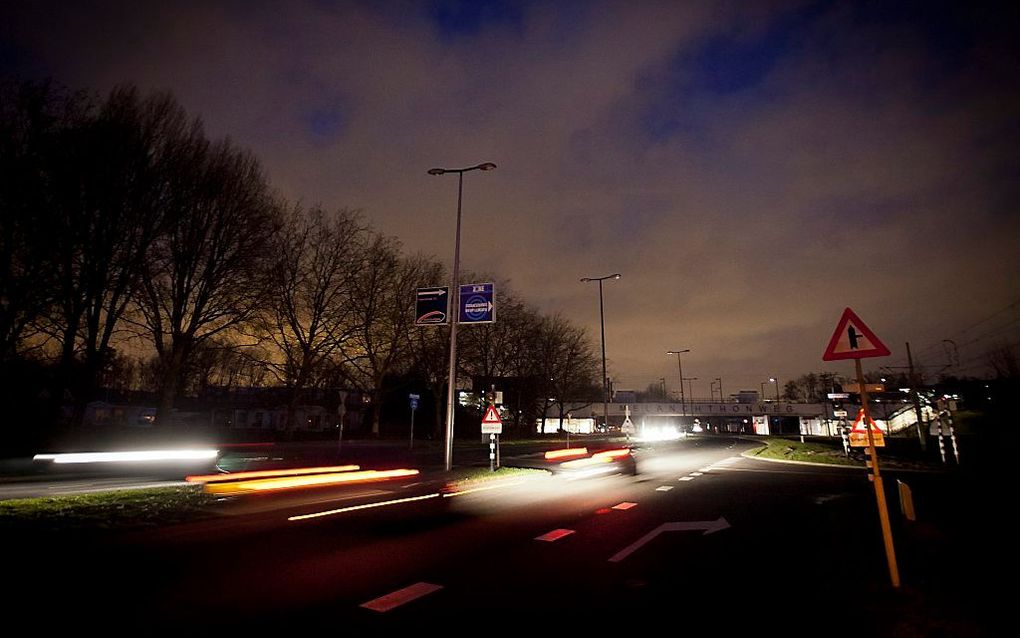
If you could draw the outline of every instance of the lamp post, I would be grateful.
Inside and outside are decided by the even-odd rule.
[[[685,397],[683,387],[683,380],[684,378],[682,373],[681,354],[690,352],[690,349],[684,349],[682,350],[679,349],[675,350],[671,350],[666,352],[667,355],[676,355],[677,357],[680,384],[681,404],[681,410],[683,414],[686,410],[685,405]]]
[[[496,168],[495,163],[487,162],[470,167],[457,169],[433,168],[428,170],[428,174],[436,176],[451,173],[458,173],[458,193],[455,249],[451,287],[450,345],[445,448],[444,462],[446,472],[450,471],[452,467],[453,437],[454,428],[456,389],[456,363],[457,329],[459,314],[459,268],[462,208],[463,173],[475,170],[489,171]]]
[[[774,383],[776,387],[776,400],[777,404],[780,400],[779,387],[779,382],[778,377],[770,377],[769,380],[770,383]]]
[[[694,402],[694,397],[692,381],[695,380],[700,380],[696,377],[687,377],[683,379],[688,381],[688,392],[692,397],[692,406]]]
[[[600,319],[601,331],[602,365],[602,376],[604,391],[604,426],[608,431],[608,404],[609,400],[608,383],[608,379],[606,371],[606,357],[603,298],[603,281],[609,279],[618,279],[622,276],[618,273],[614,273],[603,277],[585,277],[580,279],[581,282],[590,282],[597,281],[599,285]]]

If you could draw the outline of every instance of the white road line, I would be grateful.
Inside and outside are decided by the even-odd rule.
[[[691,475],[689,476],[696,477],[701,476],[704,474],[701,472],[693,472],[689,474]]]
[[[396,591],[365,603],[359,606],[361,607],[382,613],[386,612],[412,601],[439,590],[443,588],[442,586],[424,582],[420,582]]]
[[[665,485],[657,488],[656,487],[656,491],[662,491],[664,492],[673,489],[673,486]]]
[[[702,467],[704,468],[699,468],[698,472],[702,472],[702,473],[711,471],[712,468],[710,467]]]
[[[564,529],[560,528],[549,532],[543,535],[536,537],[535,540],[549,542],[553,542],[567,536],[575,533],[574,530]]]
[[[612,509],[619,510],[628,510],[636,506],[638,503],[628,502],[622,502],[617,505],[613,506]]]
[[[690,476],[686,476],[678,479],[680,481],[690,481],[694,479],[695,478]]]

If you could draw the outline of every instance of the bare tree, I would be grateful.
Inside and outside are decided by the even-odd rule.
[[[359,275],[355,278],[351,306],[355,314],[355,330],[348,347],[344,348],[346,376],[354,385],[368,393],[372,402],[372,434],[379,435],[384,378],[398,366],[407,363],[411,332],[413,328],[416,288],[425,285],[433,275],[434,261],[421,256],[401,257],[399,243],[393,238],[376,235],[367,244],[364,251]]]
[[[47,84],[0,82],[0,364],[6,364],[22,353],[26,346],[39,344],[33,338],[35,324],[46,312],[54,298],[57,284],[49,234],[54,211],[50,188],[52,177],[49,154],[62,131],[81,122],[88,104],[82,95],[70,95]]]
[[[166,214],[161,233],[149,252],[141,289],[136,298],[143,325],[156,350],[162,368],[157,423],[167,423],[185,377],[191,355],[209,339],[234,339],[236,330],[251,320],[265,298],[267,267],[271,257],[271,241],[279,228],[277,207],[271,199],[259,162],[250,153],[233,147],[229,141],[208,142],[197,119],[193,121],[180,154],[168,173]]]
[[[433,437],[440,438],[444,426],[445,402],[448,377],[448,363],[450,334],[448,326],[444,325],[413,326],[409,341],[409,352],[415,371],[425,382],[433,396],[434,420]],[[448,277],[442,265],[437,262],[423,264],[420,287],[425,287],[448,281]]]
[[[566,412],[566,405],[587,394],[588,390],[595,385],[595,371],[598,365],[598,360],[589,338],[583,329],[573,325],[560,314],[544,317],[540,324],[535,352],[536,360],[544,379],[548,379],[549,402],[557,407],[561,424]]]
[[[142,99],[134,86],[115,89],[99,108],[75,125],[67,128],[57,137],[50,161],[50,190],[53,201],[46,220],[49,227],[56,285],[54,310],[46,317],[45,328],[60,344],[61,377],[58,392],[73,385],[76,422],[95,389],[106,359],[112,351],[110,342],[119,326],[161,222],[163,191],[159,180],[185,122],[183,111],[170,96],[158,94]]]
[[[356,214],[343,210],[330,214],[316,207],[306,212],[297,207],[290,212],[274,249],[276,259],[269,278],[271,294],[267,306],[259,316],[258,327],[268,346],[267,368],[289,391],[286,431],[293,433],[296,410],[307,387],[319,385],[335,358],[359,327],[352,298],[353,290],[361,261],[366,230]]]

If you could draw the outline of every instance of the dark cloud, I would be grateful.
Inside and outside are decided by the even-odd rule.
[[[0,8],[0,57],[4,73],[53,76],[68,85],[105,91],[121,81],[171,91],[217,135],[227,135],[259,154],[279,191],[301,201],[359,208],[383,231],[399,236],[409,250],[452,257],[456,183],[426,175],[427,168],[495,161],[499,170],[466,178],[463,258],[467,267],[508,278],[525,298],[598,331],[598,293],[577,279],[620,271],[624,278],[606,285],[607,348],[615,378],[639,389],[663,376],[674,386],[675,364],[665,350],[691,347],[684,370],[704,380],[721,376],[727,389],[754,388],[771,374],[785,378],[814,369],[849,373],[848,366],[821,364],[820,354],[844,306],[852,306],[893,348],[895,366],[908,339],[921,352],[1019,297],[1017,193],[1018,91],[1015,11],[992,4],[883,2],[676,3],[344,2],[129,3],[21,4]],[[707,380],[694,390],[707,395]]]

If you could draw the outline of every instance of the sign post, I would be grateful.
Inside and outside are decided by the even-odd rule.
[[[411,413],[410,426],[410,444],[409,449],[413,451],[414,431],[414,419],[416,410],[420,399],[420,395],[411,393],[409,395],[409,400]]]
[[[446,325],[449,321],[449,314],[448,310],[449,300],[449,287],[417,288],[416,301],[415,326],[428,325]]]
[[[497,435],[502,433],[502,422],[496,409],[493,404],[489,404],[481,423],[482,433],[488,433],[490,436],[490,470],[495,471],[498,466],[496,459]]]
[[[890,351],[855,313],[848,307],[844,312],[836,328],[822,357],[824,361],[854,359],[862,406],[863,420],[867,434],[867,444],[872,472],[871,479],[874,484],[877,504],[890,577],[893,587],[899,588],[900,580],[885,495],[880,473],[874,433],[871,427],[872,419],[870,413],[868,393],[860,360],[864,358],[888,356]]]

